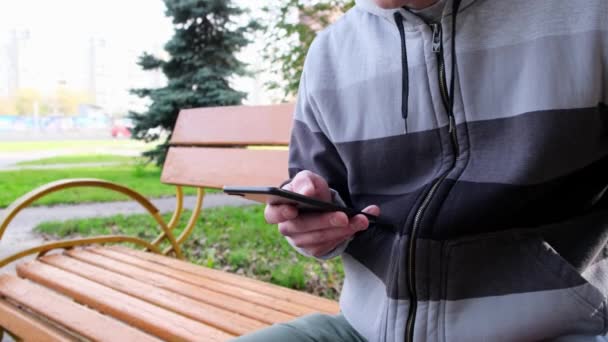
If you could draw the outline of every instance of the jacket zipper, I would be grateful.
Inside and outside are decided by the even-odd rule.
[[[442,101],[448,116],[449,124],[448,129],[451,136],[452,146],[454,154],[454,159],[450,168],[446,171],[434,182],[426,195],[422,203],[416,212],[408,244],[408,268],[407,283],[410,299],[410,303],[405,335],[405,342],[414,342],[414,328],[416,316],[417,304],[417,297],[415,273],[416,241],[422,218],[431,201],[441,184],[447,177],[456,164],[456,160],[459,155],[459,148],[454,115],[450,106],[449,91],[448,93],[445,71],[445,64],[443,56],[442,27],[440,23],[431,23],[430,26],[433,32],[432,37],[432,50],[437,55],[438,69],[438,77]]]
[[[451,136],[454,153],[457,157],[459,154],[459,147],[457,139],[455,118],[449,104],[449,97],[447,84],[445,70],[445,61],[443,56],[442,29],[441,24],[433,23],[429,25],[433,31],[433,39],[432,48],[437,57],[438,69],[438,78],[440,90],[444,107],[448,116],[449,124],[449,132]]]

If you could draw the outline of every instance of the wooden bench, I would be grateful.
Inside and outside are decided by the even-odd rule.
[[[29,255],[36,255],[35,259],[17,264],[17,275],[0,274],[0,327],[19,339],[37,341],[94,340],[117,341],[146,341],[150,340],[209,341],[224,340],[303,315],[315,312],[338,313],[337,302],[233,274],[194,265],[184,261],[180,245],[188,238],[197,221],[204,196],[204,188],[220,188],[225,185],[276,185],[287,178],[287,147],[294,105],[251,106],[182,110],[178,118],[161,178],[162,182],[177,186],[176,209],[170,221],[165,223],[154,205],[138,193],[121,185],[94,179],[80,179],[64,180],[45,185],[23,196],[7,208],[0,224],[0,239],[13,218],[24,208],[38,198],[62,189],[81,186],[100,187],[128,195],[143,206],[156,220],[160,228],[160,235],[151,242],[128,236],[105,236],[50,243],[23,251],[0,261],[0,267]],[[197,187],[197,202],[187,226],[178,237],[173,234],[182,211],[183,199],[181,186]],[[140,246],[143,250],[132,249],[116,244],[126,242]],[[279,148],[250,148],[256,145],[271,145]]]

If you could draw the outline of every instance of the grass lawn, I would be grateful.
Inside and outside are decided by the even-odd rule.
[[[161,170],[157,167],[151,165],[147,166],[123,164],[124,165],[42,170],[27,170],[0,171],[0,208],[6,207],[17,198],[37,187],[46,183],[66,178],[97,178],[114,182],[127,186],[141,193],[147,197],[155,197],[170,196],[175,194],[175,187],[160,183]],[[127,200],[126,196],[106,190],[91,188],[79,188],[66,190],[44,197],[35,203],[35,205],[44,205],[92,202],[103,202],[121,200]],[[195,194],[195,190],[191,188],[184,188],[184,194]]]
[[[302,290],[333,299],[337,299],[343,279],[343,268],[339,259],[323,262],[301,256],[286,242],[273,225],[268,225],[263,219],[263,206],[242,207],[242,208],[225,207],[205,210],[190,238],[184,244],[184,252],[192,262],[214,268],[241,274],[288,287]],[[65,222],[48,222],[40,224],[35,230],[40,233],[55,238],[109,234],[122,234],[141,237],[146,240],[151,240],[158,234],[158,230],[152,219],[146,215],[118,215],[113,217],[72,220]],[[185,226],[190,211],[181,218],[180,227]],[[164,219],[169,220],[170,215],[166,215]]]
[[[17,165],[22,166],[36,166],[56,164],[68,164],[91,163],[113,162],[120,163],[135,163],[137,159],[133,157],[116,155],[96,154],[91,154],[87,155],[71,155],[52,157],[35,160],[19,162]]]
[[[139,149],[149,149],[153,147],[155,143],[148,144],[144,142],[126,139],[118,139],[112,140],[109,139],[105,140],[71,140],[31,141],[4,141],[0,142],[0,153],[5,152],[19,152],[36,151],[62,149],[90,151],[99,148],[116,148]]]

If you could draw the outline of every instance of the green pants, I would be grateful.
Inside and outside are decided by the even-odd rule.
[[[290,322],[277,324],[271,326],[238,338],[232,341],[239,342],[258,342],[265,341],[272,342],[276,341],[315,342],[337,342],[341,341],[348,342],[365,342],[366,340],[354,330],[341,314],[335,316],[322,314],[313,314],[302,317]]]

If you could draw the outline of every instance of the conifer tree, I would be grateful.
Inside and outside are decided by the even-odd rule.
[[[258,28],[254,21],[244,24],[238,24],[235,20],[242,17],[244,10],[235,6],[231,0],[164,0],[166,7],[166,16],[171,17],[174,27],[174,36],[163,46],[169,57],[165,60],[144,52],[137,63],[145,70],[161,69],[167,79],[167,84],[164,88],[150,89],[131,89],[132,93],[140,97],[150,99],[151,103],[145,112],[130,112],[129,116],[135,122],[131,134],[136,140],[153,141],[160,139],[158,131],[153,129],[159,127],[171,133],[180,110],[187,108],[238,105],[247,95],[232,88],[229,81],[231,77],[245,74],[245,64],[236,58],[235,54],[249,43],[247,34]],[[171,134],[153,150],[144,152],[144,156],[156,161],[157,165],[163,164]]]

